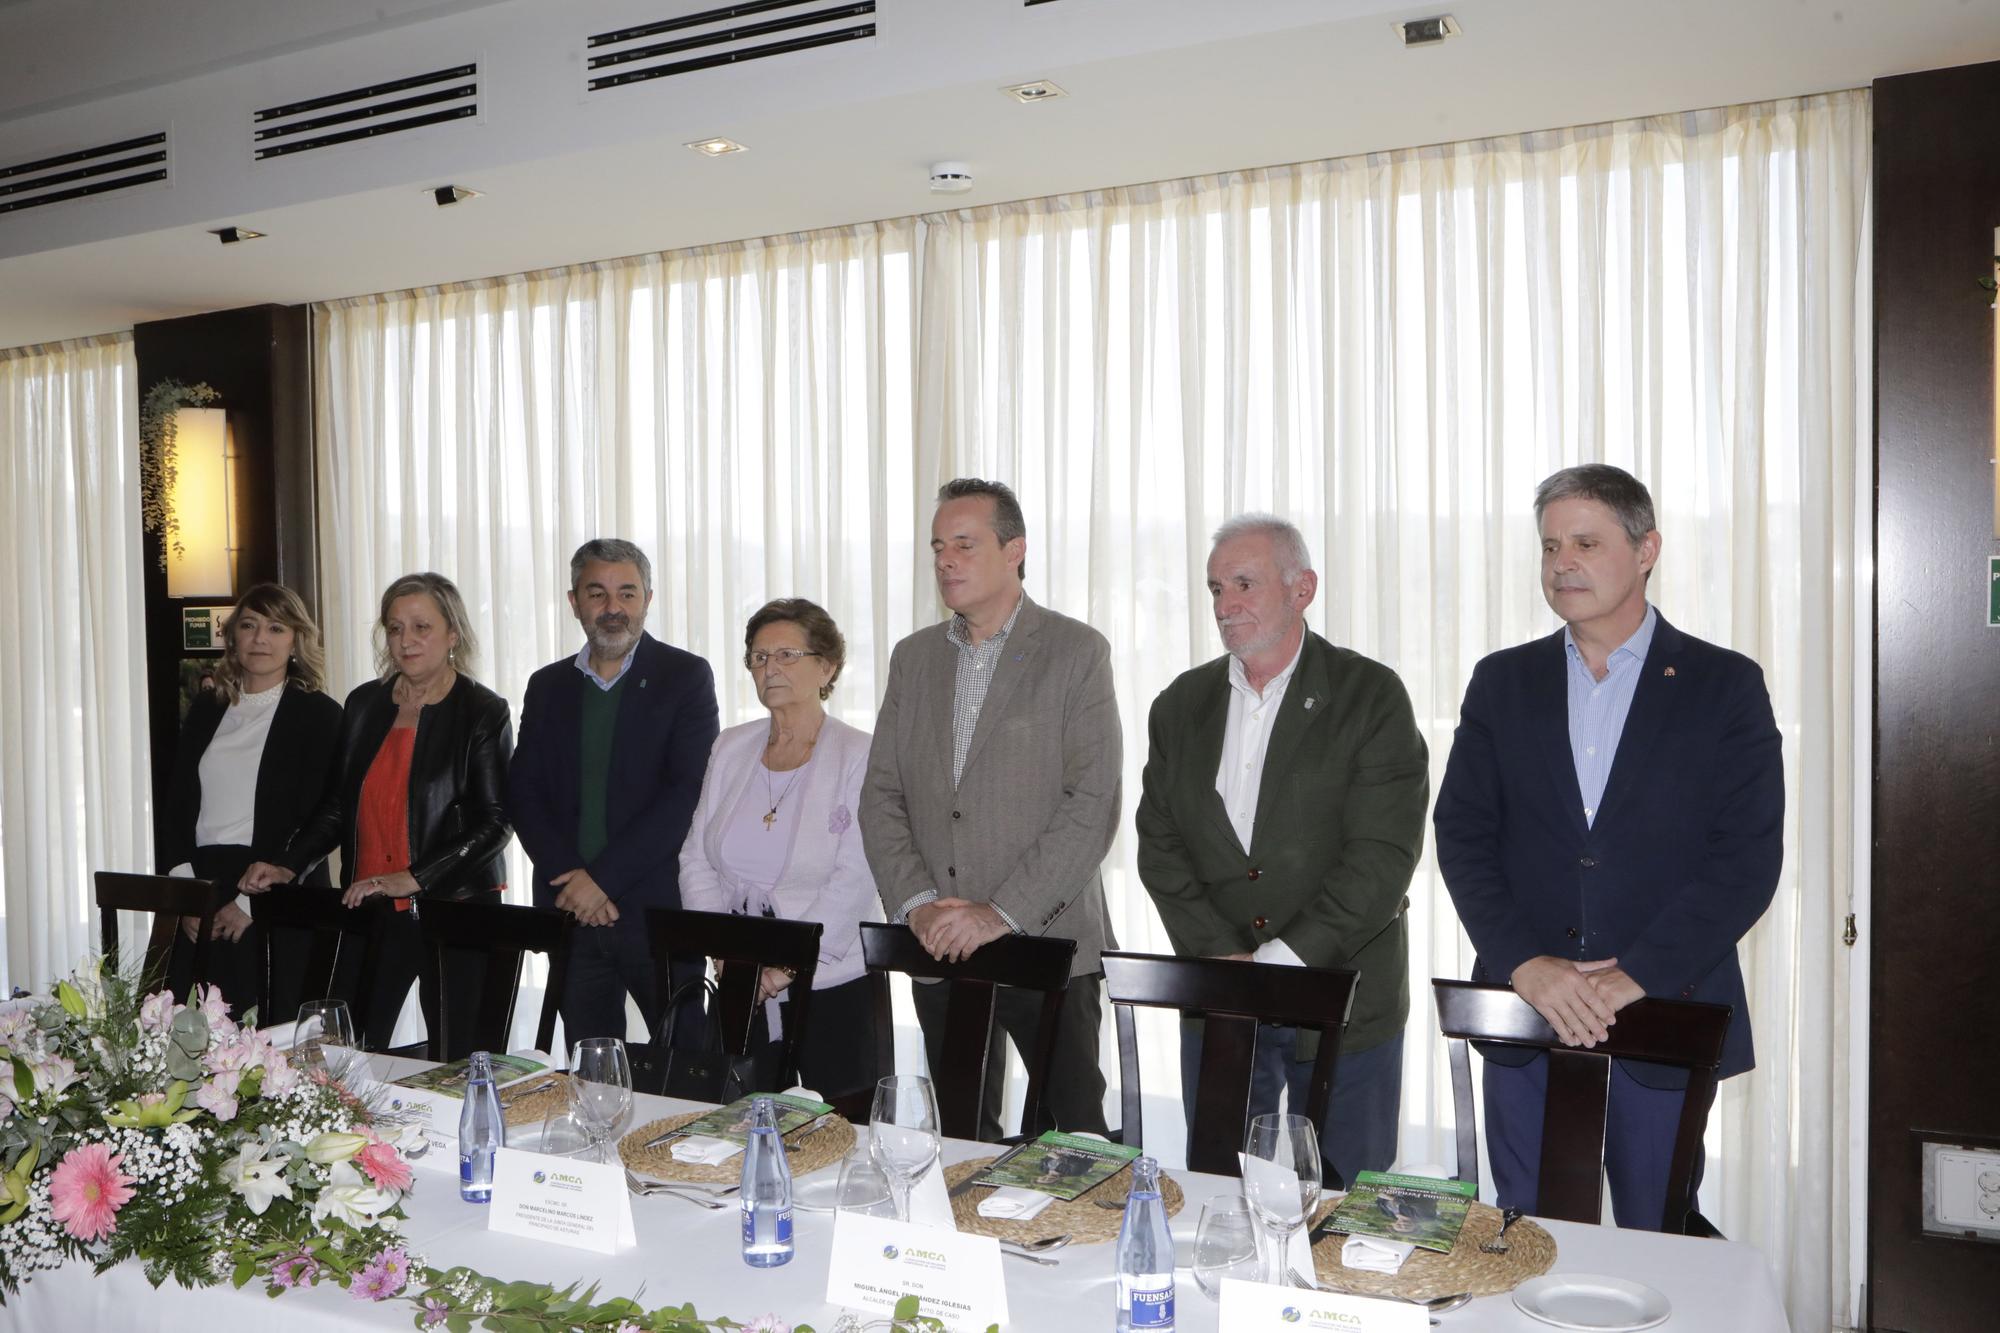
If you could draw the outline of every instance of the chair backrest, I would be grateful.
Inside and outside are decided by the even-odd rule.
[[[665,1042],[672,994],[671,957],[700,955],[724,963],[718,985],[718,1012],[707,1017],[721,1035],[723,1049],[732,1056],[749,1055],[756,1013],[759,975],[763,967],[789,968],[795,975],[784,996],[790,1005],[782,1037],[781,1087],[797,1081],[796,1055],[810,1020],[813,981],[816,974],[823,925],[815,921],[677,909],[648,909],[647,918],[649,946],[655,965],[659,1014],[648,1016],[655,1042]]]
[[[1356,974],[1348,971],[1215,959],[1109,952],[1103,954],[1107,1000],[1115,1007],[1120,1052],[1124,1143],[1143,1147],[1142,1103],[1135,1014],[1136,1007],[1168,1008],[1205,1021],[1187,1161],[1191,1170],[1238,1177],[1248,1115],[1257,1028],[1260,1022],[1317,1029],[1321,1034],[1304,1112],[1316,1127],[1323,1125],[1332,1096],[1341,1041],[1350,1014]],[[1330,1157],[1323,1155],[1328,1186],[1343,1189]]]
[[[996,1006],[996,985],[1042,993],[1035,1052],[1024,1054],[1029,1076],[1022,1113],[1023,1131],[1033,1135],[1052,1062],[1059,1019],[1076,946],[1073,939],[1010,934],[982,946],[961,962],[949,963],[930,956],[907,926],[862,922],[860,927],[866,965],[873,976],[877,1015],[878,1069],[895,1069],[890,973],[902,973],[916,979],[936,979],[949,987],[944,1038],[939,1045],[944,1054],[944,1068],[930,1070],[942,1132],[949,1137],[978,1139],[989,1043]]]
[[[282,929],[310,931],[311,937],[298,992],[303,1000],[332,996],[333,981],[341,950],[357,948],[361,951],[360,976],[372,975],[391,908],[387,899],[374,899],[359,909],[343,907],[340,888],[281,884],[251,898],[251,916],[260,927],[261,951],[258,1000],[260,1021],[265,1026],[291,1019],[293,1015],[273,1012],[273,997],[276,990],[273,959],[274,930]],[[366,999],[368,987],[362,986],[347,1001],[357,1035],[367,1031]]]
[[[190,987],[210,979],[209,966],[213,920],[219,905],[218,887],[213,882],[186,878],[102,871],[94,874],[95,896],[100,915],[102,953],[110,970],[118,969],[120,953],[117,912],[121,910],[153,913],[153,921],[140,972],[142,993],[160,988],[167,983],[167,965],[181,916],[199,917],[198,933],[193,952]]]
[[[1450,1045],[1460,1179],[1478,1184],[1478,1150],[1468,1042],[1478,1041],[1547,1051],[1548,1074],[1536,1214],[1592,1224],[1601,1222],[1603,1150],[1611,1058],[1636,1060],[1684,1067],[1690,1072],[1670,1167],[1662,1229],[1671,1233],[1701,1232],[1707,1224],[1692,1221],[1695,1159],[1714,1093],[1731,1011],[1730,1006],[1646,998],[1619,1010],[1607,1041],[1587,1050],[1565,1046],[1544,1018],[1509,986],[1433,979],[1441,1030]]]
[[[524,953],[546,953],[549,961],[547,985],[537,1030],[536,1048],[549,1052],[567,972],[574,917],[558,909],[484,902],[440,900],[420,902],[417,910],[426,947],[424,963],[438,998],[438,1030],[431,1032],[426,1045],[431,1060],[455,1058],[452,1053],[473,1050],[505,1051],[512,1028]],[[481,953],[486,957],[475,1015],[453,1014],[450,991],[444,978],[446,952],[454,950]]]

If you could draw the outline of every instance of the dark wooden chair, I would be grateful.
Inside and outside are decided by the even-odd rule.
[[[361,950],[360,976],[370,976],[387,923],[385,913],[392,910],[387,899],[376,899],[361,908],[344,908],[339,888],[281,884],[251,898],[251,917],[262,928],[258,999],[260,1026],[289,1021],[297,1015],[273,1012],[275,981],[273,946],[276,931],[292,931],[310,933],[299,989],[301,1002],[330,997],[341,950]],[[349,1011],[357,1033],[366,1032],[366,987],[348,999]]]
[[[1620,1009],[1607,1041],[1589,1049],[1565,1047],[1539,1012],[1507,986],[1433,979],[1441,1030],[1449,1038],[1460,1180],[1479,1183],[1478,1143],[1468,1043],[1476,1041],[1545,1050],[1549,1061],[1536,1215],[1594,1224],[1601,1223],[1603,1152],[1611,1059],[1631,1059],[1685,1067],[1690,1075],[1670,1167],[1662,1231],[1716,1237],[1721,1234],[1693,1208],[1693,1179],[1696,1156],[1712,1100],[1731,1011],[1729,1006],[1646,998]]]
[[[211,881],[174,877],[115,872],[94,873],[95,896],[100,915],[102,953],[108,968],[115,972],[120,966],[118,911],[152,912],[153,922],[139,975],[143,994],[167,985],[167,968],[180,918],[187,916],[199,917],[198,935],[193,952],[190,988],[210,979],[211,931],[219,903],[218,887]],[[176,1001],[185,1001],[186,995],[176,995]]]
[[[956,964],[933,959],[906,926],[864,922],[860,927],[866,965],[874,977],[879,1069],[895,1069],[890,973],[901,973],[916,979],[936,979],[949,987],[944,1038],[944,1068],[930,1071],[944,1136],[977,1140],[998,985],[1042,993],[1034,1053],[1024,1053],[1028,1076],[1021,1123],[1026,1137],[1034,1135],[1049,1076],[1063,1000],[1076,947],[1075,940],[1014,934],[990,942]],[[995,1043],[996,1057],[1005,1052]]]
[[[438,1023],[425,1042],[427,1058],[441,1061],[471,1050],[506,1051],[513,1024],[524,954],[535,951],[548,955],[548,978],[536,1036],[536,1049],[550,1051],[567,971],[574,917],[557,909],[495,903],[439,900],[421,902],[417,912],[425,945],[424,969],[437,996]],[[445,961],[449,950],[484,954],[484,967],[475,1014],[454,1014],[450,989],[445,986]]]
[[[812,984],[816,974],[823,926],[820,922],[678,909],[648,909],[647,918],[649,948],[655,964],[659,1014],[649,1016],[656,1057],[643,1062],[658,1081],[666,1069],[665,1045],[669,1022],[668,1006],[673,999],[671,958],[701,956],[723,963],[717,986],[716,1011],[707,1016],[723,1052],[730,1057],[750,1056],[758,1011],[757,984],[762,967],[789,968],[795,975],[785,994],[790,1006],[781,1040],[780,1065],[773,1073],[779,1088],[797,1083],[797,1052],[811,1019]],[[660,1092],[657,1085],[640,1090]]]
[[[1115,1008],[1120,1052],[1124,1143],[1143,1147],[1142,1105],[1135,1010],[1140,1007],[1173,1009],[1204,1020],[1204,1035],[1187,1160],[1191,1170],[1238,1177],[1248,1117],[1255,1044],[1259,1022],[1317,1029],[1322,1034],[1303,1112],[1315,1126],[1324,1125],[1334,1086],[1341,1041],[1350,1012],[1356,976],[1354,972],[1229,960],[1108,952],[1103,955],[1107,999]],[[1323,1170],[1329,1188],[1345,1188],[1329,1158]]]

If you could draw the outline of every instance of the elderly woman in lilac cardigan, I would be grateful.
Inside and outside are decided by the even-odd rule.
[[[830,614],[807,599],[773,600],[750,617],[744,662],[769,717],[723,730],[712,749],[699,803],[680,859],[680,891],[685,908],[818,921],[823,929],[809,1026],[797,1054],[801,1082],[827,1098],[872,1089],[878,1077],[874,1012],[860,944],[859,922],[882,917],[855,816],[870,746],[870,735],[827,716],[824,707],[844,662],[844,641]],[[792,977],[779,968],[765,968],[760,981],[769,1035],[774,1041],[784,1029]]]

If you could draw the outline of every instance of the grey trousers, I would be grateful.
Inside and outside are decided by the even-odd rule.
[[[1064,996],[1047,1088],[1038,1124],[1022,1126],[1025,1133],[1039,1133],[1051,1128],[1109,1135],[1103,1107],[1107,1084],[1100,1062],[1098,1038],[1102,1004],[1102,974],[1072,977]],[[1027,1063],[1034,1051],[1041,1005],[1041,993],[1000,987],[996,992],[995,1021],[988,1035],[988,1052],[978,1138],[995,1142],[1003,1135],[1000,1115],[1003,1103],[1005,1065],[1001,1031],[1011,1038]],[[911,987],[931,1069],[941,1069],[949,983],[928,984],[918,981]]]

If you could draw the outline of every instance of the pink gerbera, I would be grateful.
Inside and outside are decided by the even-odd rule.
[[[52,1214],[73,1237],[86,1242],[100,1240],[116,1231],[116,1213],[133,1196],[132,1179],[121,1172],[122,1155],[114,1154],[108,1144],[96,1143],[71,1150],[53,1172],[50,1185]]]
[[[377,1141],[370,1143],[357,1154],[356,1163],[376,1186],[404,1190],[410,1188],[412,1176],[410,1167],[400,1156],[394,1147],[384,1142]]]

